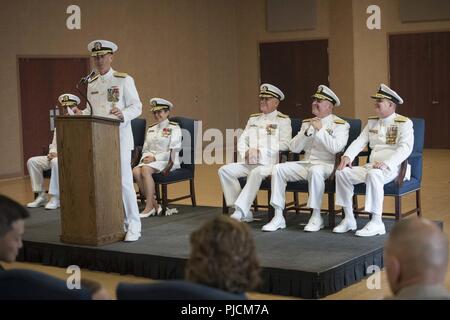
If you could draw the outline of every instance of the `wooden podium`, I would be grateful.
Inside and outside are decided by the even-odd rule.
[[[121,180],[119,120],[95,116],[57,116],[56,119],[59,176],[61,213],[61,241],[66,243],[97,246],[124,240],[124,211],[123,206]]]

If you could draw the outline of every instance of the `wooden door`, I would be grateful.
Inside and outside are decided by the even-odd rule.
[[[82,106],[85,106],[85,100],[76,90],[75,86],[82,77],[89,73],[90,68],[89,58],[19,58],[19,67],[21,110],[23,149],[24,171],[26,176],[27,170],[26,164],[28,159],[33,156],[40,155],[47,152],[53,136],[51,115],[55,107],[58,106],[58,97],[64,93],[71,93],[80,97]],[[85,86],[81,91],[86,94]]]
[[[312,117],[311,108],[312,96],[320,84],[329,85],[328,78],[329,73],[328,54],[328,40],[310,40],[306,41],[261,43],[259,47],[260,51],[260,61],[261,83],[267,82],[277,86],[285,93],[285,100],[281,102],[279,110],[293,118],[299,118],[303,119]]]
[[[401,95],[404,100],[404,104],[399,106],[397,112],[406,116],[424,118],[426,122],[425,143],[425,148],[450,148],[450,95],[450,64],[449,60],[450,52],[450,32],[436,32],[430,33],[390,35],[389,44],[390,86]]]

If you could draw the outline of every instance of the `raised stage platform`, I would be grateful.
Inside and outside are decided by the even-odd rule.
[[[142,236],[139,241],[131,243],[121,242],[100,247],[77,246],[64,244],[59,241],[60,229],[59,210],[30,209],[31,218],[27,220],[24,238],[24,247],[19,256],[18,261],[34,262],[61,267],[66,267],[74,264],[86,269],[147,277],[154,279],[183,279],[185,262],[189,255],[189,235],[205,221],[215,215],[221,214],[221,208],[200,206],[195,208],[178,204],[179,213],[172,216],[150,217],[142,220]],[[314,233],[302,232],[303,224],[307,223],[308,215],[289,213],[287,217],[287,229],[275,232],[262,232],[260,227],[267,222],[265,214],[256,215],[261,220],[250,223],[254,236],[262,269],[263,284],[259,292],[309,298],[320,298],[336,292],[360,280],[366,276],[367,267],[371,265],[383,266],[383,245],[388,235],[365,238],[356,237],[353,233],[333,234],[329,229]],[[367,218],[358,218],[359,229],[367,222]],[[392,226],[394,221],[387,219],[385,224],[388,232]]]

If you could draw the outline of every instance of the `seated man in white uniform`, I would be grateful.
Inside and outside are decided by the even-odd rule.
[[[146,206],[140,214],[141,219],[161,213],[162,207],[157,204],[155,197],[155,183],[152,175],[164,170],[168,164],[171,156],[173,157],[173,164],[170,170],[174,170],[180,168],[179,152],[181,148],[182,137],[182,133],[178,123],[170,121],[168,118],[174,105],[169,101],[161,98],[153,98],[150,100],[151,110],[157,122],[151,125],[148,129],[142,151],[142,156],[138,165],[133,170],[133,175],[139,187],[140,193],[146,197]]]
[[[300,130],[290,143],[290,150],[295,153],[306,152],[303,161],[288,162],[275,165],[272,172],[271,204],[275,209],[274,218],[261,229],[265,231],[275,231],[286,227],[283,211],[285,204],[285,193],[287,181],[293,181],[308,180],[309,195],[307,206],[313,210],[309,221],[303,230],[313,232],[318,231],[324,227],[324,222],[320,212],[325,188],[325,181],[333,172],[335,161],[335,155],[344,149],[348,139],[350,126],[347,122],[333,114],[333,108],[340,105],[340,100],[331,89],[324,85],[320,85],[313,96],[312,109],[315,118],[303,120]]]
[[[235,210],[231,217],[237,220],[242,221],[249,222],[253,220],[253,215],[250,209],[251,205],[255,198],[260,187],[262,180],[271,174],[273,165],[279,162],[279,151],[287,151],[292,132],[291,122],[288,116],[283,114],[277,110],[279,104],[284,98],[283,92],[278,88],[270,84],[262,84],[260,88],[260,107],[261,113],[251,115],[248,121],[245,129],[238,141],[238,154],[242,161],[225,165],[219,169],[219,177],[227,206],[234,206]],[[245,186],[242,191],[238,178],[247,176],[247,181]]]
[[[27,166],[30,177],[33,192],[37,193],[38,195],[34,201],[27,204],[27,207],[32,208],[40,207],[45,205],[45,209],[52,210],[60,207],[59,190],[58,162],[57,155],[57,145],[56,130],[55,128],[52,142],[49,146],[49,153],[45,156],[37,156],[30,158],[27,162]],[[80,102],[80,98],[72,94],[62,94],[58,99],[61,107],[70,108],[78,106]],[[43,171],[47,170],[51,169],[51,175],[49,187],[49,193],[51,196],[50,201],[47,202],[47,197],[45,192]]]
[[[384,185],[392,181],[398,176],[401,163],[408,158],[412,151],[414,142],[413,125],[411,120],[395,113],[397,104],[402,104],[403,100],[396,92],[385,85],[381,84],[376,94],[371,97],[375,100],[375,112],[377,116],[369,118],[368,123],[359,136],[347,149],[341,159],[336,175],[336,204],[342,206],[345,213],[345,217],[338,226],[334,228],[333,233],[343,233],[357,228],[352,206],[352,200],[355,184],[366,183],[365,211],[372,214],[372,218],[363,229],[356,231],[357,236],[365,237],[385,234],[385,228],[382,218],[384,191]],[[371,150],[369,161],[365,166],[352,167],[351,164],[356,156],[365,148],[368,143]],[[410,179],[410,169],[408,164],[405,179]]]

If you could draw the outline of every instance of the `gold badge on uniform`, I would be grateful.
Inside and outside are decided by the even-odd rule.
[[[370,133],[378,134],[378,130],[376,129],[370,129],[369,132]]]
[[[333,130],[331,128],[327,128],[326,131],[328,134],[332,136],[333,134]]]
[[[114,86],[112,87],[107,89],[107,98],[108,102],[117,102],[119,101],[120,93],[119,88],[118,86]]]
[[[395,144],[397,139],[398,132],[398,128],[396,125],[392,125],[387,128],[386,137],[386,144]]]
[[[266,127],[266,131],[268,135],[270,135],[274,134],[274,133],[277,128],[277,124],[268,124]]]

